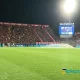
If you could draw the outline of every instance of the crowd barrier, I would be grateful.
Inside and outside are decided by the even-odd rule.
[[[76,48],[80,48],[80,45],[77,45]]]
[[[7,44],[9,45],[3,45],[5,44],[1,45],[0,43],[0,47],[49,47],[62,48],[72,48],[72,46],[68,44],[9,44],[11,45]],[[79,48],[80,48],[80,46],[76,46]]]

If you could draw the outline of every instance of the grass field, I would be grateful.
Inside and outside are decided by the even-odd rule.
[[[0,80],[80,80],[80,74],[62,74],[62,69],[64,68],[69,69],[73,69],[80,70],[80,49],[65,49],[43,48],[0,48]]]

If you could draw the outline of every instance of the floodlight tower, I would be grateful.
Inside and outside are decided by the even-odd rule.
[[[69,23],[71,23],[71,15],[73,12],[75,8],[76,4],[76,1],[75,3],[76,0],[65,0],[64,3],[64,10],[67,15],[68,15],[69,19]]]

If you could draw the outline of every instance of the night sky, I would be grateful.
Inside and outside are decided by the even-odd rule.
[[[19,23],[34,24],[46,24],[50,25],[50,26],[55,33],[56,34],[58,35],[59,22],[60,23],[68,22],[68,18],[67,18],[65,13],[64,12],[61,7],[62,6],[61,3],[65,0],[0,0],[0,22],[14,22]],[[75,0],[79,3],[77,3],[77,8],[74,13],[75,14],[71,15],[71,22],[75,23],[75,31],[77,31],[75,32],[80,31],[80,0]]]

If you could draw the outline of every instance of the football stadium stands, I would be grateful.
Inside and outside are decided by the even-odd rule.
[[[10,23],[0,22],[0,34],[1,32],[0,37],[0,43],[4,43],[6,46],[9,42],[10,46],[12,43],[12,45],[16,44],[19,45],[21,44],[24,45],[22,44],[27,45],[36,44],[36,42],[55,42],[54,36],[52,32],[50,27],[48,25],[44,25],[30,24],[24,24],[14,23]]]
[[[31,24],[27,24],[13,23],[0,22],[0,34],[1,32],[0,37],[0,46],[5,46],[12,47],[16,46],[17,47],[21,47],[25,46],[24,47],[28,46],[33,47],[31,46],[40,47],[51,47],[49,46],[54,47],[69,47],[69,48],[73,46],[74,48],[76,44],[77,46],[76,41],[73,37],[73,39],[68,39],[68,41],[63,39],[64,40],[59,40],[59,38],[57,38],[49,26],[50,25],[43,25]]]

